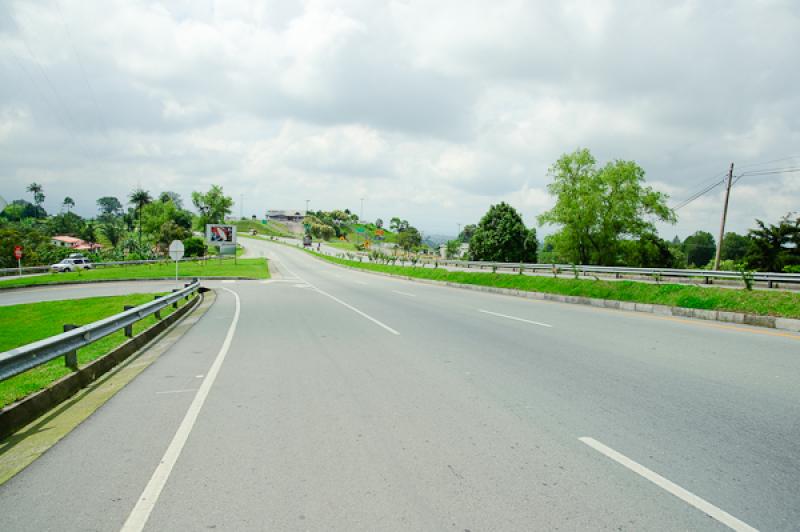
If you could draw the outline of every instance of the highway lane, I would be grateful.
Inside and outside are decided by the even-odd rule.
[[[798,339],[747,328],[717,328],[704,324],[423,285],[341,269],[282,246],[262,244],[287,278],[268,282],[215,283],[221,299],[182,341],[44,457],[0,489],[0,530],[111,529],[122,527],[164,454],[220,347],[234,314],[234,291],[241,301],[240,319],[225,359],[148,520],[146,529],[433,529],[725,529],[722,524],[577,439],[593,437],[747,523],[762,529],[792,529],[799,520],[795,494],[798,475]],[[76,497],[75,485],[89,492]]]

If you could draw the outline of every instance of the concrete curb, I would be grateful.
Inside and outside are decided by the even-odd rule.
[[[42,390],[26,397],[0,410],[0,441],[69,398],[93,382],[137,351],[174,323],[198,306],[203,298],[201,293],[188,303],[135,337],[117,347],[107,354],[94,360],[80,369],[61,378]]]
[[[800,332],[800,319],[794,319],[735,312],[699,309],[601,299],[546,293],[477,285],[473,285],[425,279],[373,271],[339,264],[311,255],[320,260],[347,269],[392,278],[397,278],[420,283],[491,293],[570,304],[578,304],[610,309],[646,313],[747,325],[796,332]]]
[[[105,283],[124,282],[140,282],[163,281],[175,281],[175,276],[171,277],[133,278],[105,279],[76,281],[60,283],[47,283],[31,284],[23,286],[6,287],[0,286],[0,293],[7,291],[22,290],[30,288],[34,288],[64,286]],[[193,279],[206,280],[265,280],[250,277],[232,276],[179,276],[177,281],[188,281]]]

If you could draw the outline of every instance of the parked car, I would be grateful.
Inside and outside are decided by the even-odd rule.
[[[55,273],[72,272],[84,269],[92,269],[93,267],[92,263],[87,259],[82,257],[71,257],[64,259],[58,263],[51,265],[50,270]]]

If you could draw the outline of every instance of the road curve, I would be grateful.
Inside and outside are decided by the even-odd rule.
[[[281,275],[273,280],[214,282],[219,299],[195,327],[146,371],[44,456],[0,488],[0,530],[146,529],[463,530],[621,529],[638,530],[737,529],[792,530],[800,520],[797,490],[800,468],[800,336],[758,329],[552,303],[414,283],[346,270],[277,244],[248,240],[254,252],[267,254]]]

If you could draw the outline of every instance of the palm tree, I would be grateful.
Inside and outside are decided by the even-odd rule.
[[[42,185],[35,182],[32,182],[26,189],[27,191],[32,193],[34,197],[34,202],[37,206],[41,206],[45,198]]]
[[[135,205],[138,217],[139,233],[139,246],[141,249],[142,233],[142,224],[141,222],[142,208],[146,205],[152,202],[152,198],[148,192],[141,188],[136,188],[129,196],[129,203]]]
[[[62,205],[68,212],[70,212],[72,207],[73,209],[75,205],[75,201],[70,197],[68,196],[64,198]]]

